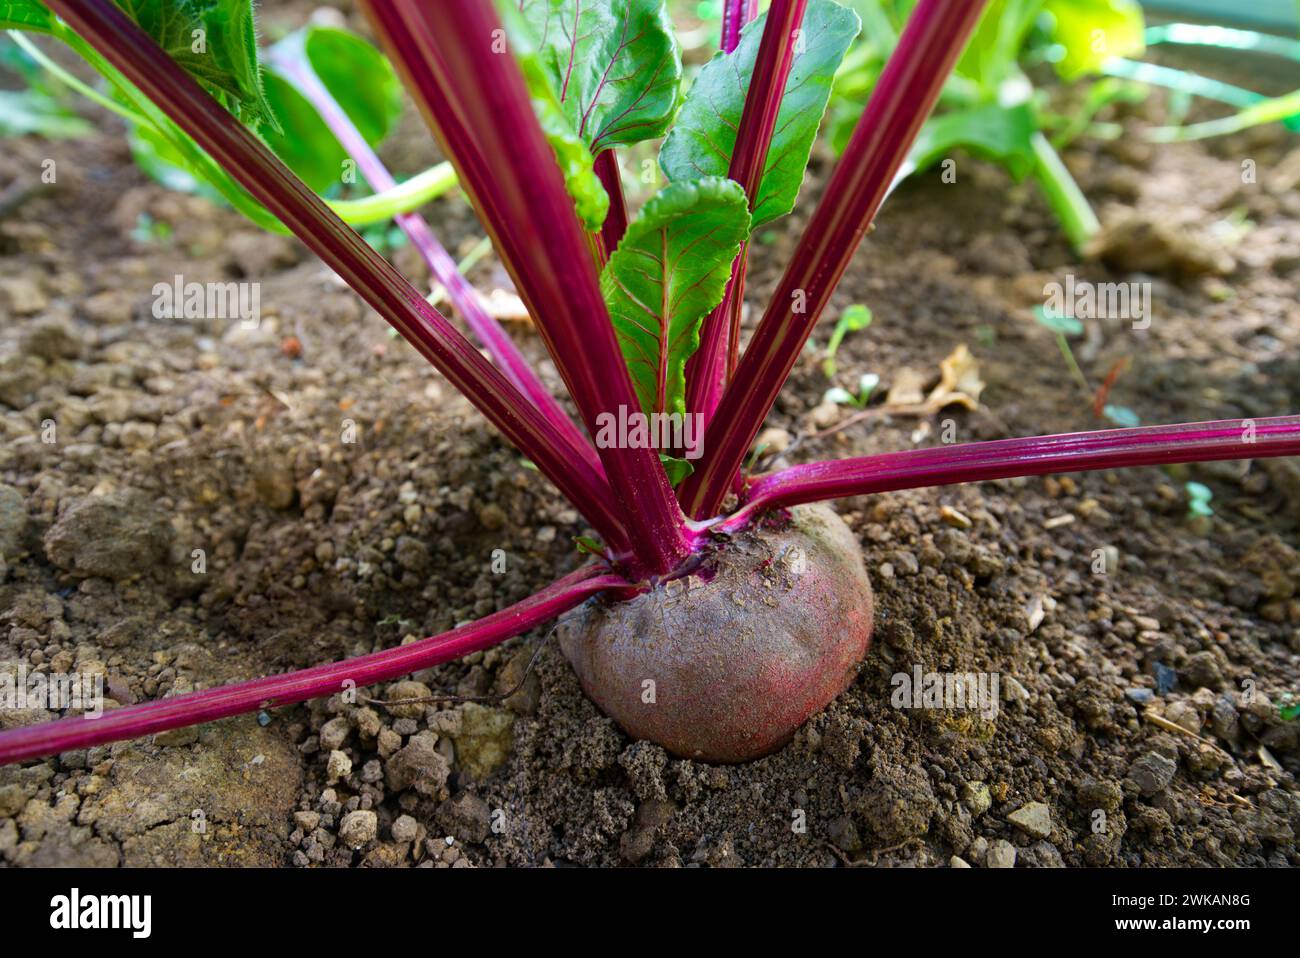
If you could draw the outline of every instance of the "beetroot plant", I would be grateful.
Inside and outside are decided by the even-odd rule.
[[[94,721],[72,718],[0,733],[0,761],[10,762],[324,696],[394,678],[491,646],[562,615],[561,645],[590,697],[633,736],[653,739],[680,756],[737,762],[770,752],[848,685],[870,642],[873,596],[858,540],[825,503],[843,496],[1059,472],[1300,453],[1300,417],[1193,423],[961,444],[802,465],[752,476],[746,466],[756,436],[982,14],[984,0],[918,0],[752,336],[739,342],[747,245],[753,229],[792,210],[837,67],[859,27],[857,15],[831,0],[775,0],[761,17],[753,0],[726,0],[722,47],[683,93],[680,51],[663,0],[365,0],[376,33],[440,143],[522,298],[579,414],[574,423],[484,311],[421,219],[400,219],[491,356],[491,362],[276,156],[243,119],[264,122],[246,4],[52,0],[0,5],[3,26],[56,24],[112,69],[251,200],[300,238],[472,402],[567,498],[596,532],[586,564],[517,604],[441,635],[346,661],[112,710]],[[393,185],[350,114],[286,50],[282,67],[378,191]],[[619,174],[619,149],[667,134],[658,160],[667,183],[636,211],[627,209]],[[170,56],[155,34],[170,8],[180,18],[201,9],[227,45],[214,61]]]

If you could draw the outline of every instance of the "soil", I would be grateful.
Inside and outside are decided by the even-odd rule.
[[[1097,473],[906,492],[839,502],[838,510],[860,540],[876,592],[876,639],[853,684],[777,753],[744,765],[705,765],[628,738],[587,700],[547,628],[347,701],[337,698],[0,770],[0,859],[11,865],[89,864],[842,866],[1297,865],[1300,722],[1283,720],[1277,705],[1300,688],[1300,473],[1292,461]],[[133,167],[118,124],[101,116],[101,134],[79,141],[8,140],[0,191],[24,195],[0,224],[0,667],[103,674],[112,700],[136,702],[388,647],[503,608],[576,566],[580,517],[432,370],[295,241],[258,233],[233,212],[161,189]],[[1209,144],[1143,145],[1137,132],[1164,111],[1159,95],[1121,115],[1123,139],[1075,146],[1066,157],[1107,224],[1145,223],[1141,276],[1118,241],[1104,259],[1082,261],[1068,249],[1033,186],[1012,184],[1001,170],[961,158],[955,185],[922,175],[896,192],[863,245],[768,424],[785,463],[934,444],[1103,427],[1032,312],[1051,280],[1151,281],[1153,321],[1089,320],[1074,349],[1092,386],[1127,358],[1108,400],[1151,422],[1284,414],[1300,409],[1300,140],[1276,127]],[[831,435],[812,437],[852,411],[820,402],[825,389],[879,373],[878,397],[907,376],[938,381],[940,361],[966,344],[986,385],[973,412],[954,406],[927,417],[879,412]],[[260,281],[263,321],[154,318],[152,287],[179,274],[187,281]],[[896,708],[897,676],[914,671],[997,675],[998,709]],[[761,303],[802,228],[831,161],[819,153],[799,210],[755,242],[748,302]],[[841,309],[860,301],[874,310],[874,325],[845,339],[833,384],[821,373],[822,348]],[[451,247],[467,250],[480,236],[463,201],[447,197],[425,211]],[[387,157],[404,172],[428,163],[432,143],[411,117]],[[521,686],[508,700],[384,706],[366,699],[487,695]],[[1211,488],[1213,517],[1190,517],[1186,481]],[[558,392],[558,375],[526,328],[519,341]],[[409,246],[395,260],[417,283],[428,279]],[[0,726],[45,720],[47,713],[5,711]],[[57,183],[39,185],[45,159],[56,162]],[[488,285],[499,268],[488,262],[473,277]]]

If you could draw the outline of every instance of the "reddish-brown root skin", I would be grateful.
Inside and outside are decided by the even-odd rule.
[[[785,745],[803,723],[847,688],[868,648],[873,629],[873,595],[856,537],[829,507],[818,505],[791,509],[788,520],[740,533],[713,556],[706,573],[677,580],[631,600],[613,603],[596,600],[568,615],[560,624],[560,643],[588,696],[633,737],[657,742],[675,755],[708,762],[733,763],[759,758]]]

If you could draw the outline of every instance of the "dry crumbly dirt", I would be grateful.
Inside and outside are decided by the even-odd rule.
[[[776,754],[743,766],[705,766],[628,739],[590,704],[552,641],[526,666],[548,629],[363,694],[390,698],[521,690],[504,702],[384,706],[333,699],[0,770],[0,860],[10,865],[874,865],[1230,865],[1296,865],[1298,722],[1281,720],[1276,704],[1300,689],[1300,476],[1291,461],[1109,472],[918,491],[844,501],[838,508],[861,540],[877,594],[877,638],[853,685]],[[132,165],[118,127],[105,119],[103,134],[81,142],[8,141],[0,190],[32,190],[0,226],[0,667],[103,673],[113,699],[134,702],[385,648],[506,607],[578,564],[571,537],[587,532],[578,516],[447,384],[295,241],[258,234],[235,214],[152,185]],[[923,176],[897,192],[860,250],[814,339],[820,348],[843,307],[866,302],[876,321],[840,349],[837,385],[879,372],[882,392],[911,369],[937,381],[939,361],[966,343],[987,383],[978,409],[921,418],[878,414],[825,438],[808,437],[845,413],[824,407],[820,349],[804,355],[768,425],[796,440],[784,461],[866,454],[936,443],[948,420],[961,441],[1100,427],[1046,331],[1029,316],[1051,279],[1133,280],[1125,264],[1157,243],[1081,264],[1058,235],[1038,195],[992,168],[962,159],[956,185]],[[1067,157],[1107,223],[1164,224],[1166,262],[1154,264],[1153,323],[1142,332],[1119,320],[1091,321],[1075,352],[1093,384],[1128,357],[1110,398],[1151,422],[1284,414],[1300,409],[1300,170],[1297,138],[1269,129],[1214,144],[1151,148],[1130,137]],[[188,281],[260,281],[263,323],[153,318],[151,287],[181,274]],[[922,671],[997,673],[1003,698],[997,714],[892,706],[892,675]],[[829,165],[819,155],[801,209],[755,243],[750,306],[772,289]],[[465,249],[478,237],[464,202],[447,198],[426,211],[449,245]],[[427,142],[412,120],[388,157],[399,170],[428,161]],[[1214,518],[1190,520],[1183,483],[1194,478],[1214,489]],[[535,336],[521,334],[524,349],[558,390],[558,378]],[[1156,99],[1123,118],[1131,132],[1160,112]],[[408,247],[395,258],[413,280],[427,278]],[[0,727],[40,720],[44,714],[1,712]],[[44,158],[57,161],[57,184],[36,185]],[[1241,183],[1241,159],[1256,161],[1259,183]]]

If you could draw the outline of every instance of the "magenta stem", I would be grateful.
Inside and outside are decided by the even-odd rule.
[[[732,296],[732,286],[728,287],[729,326],[726,377],[728,381],[734,376],[739,356],[739,344],[740,330],[743,313],[743,293],[747,271],[747,261],[748,243],[742,245],[738,268],[735,269],[733,278],[734,284],[741,291],[738,295]]]
[[[579,223],[552,150],[540,128],[517,63],[499,45],[504,32],[491,3],[480,0],[388,0],[382,3],[369,0],[362,5],[441,143],[512,277],[579,409],[589,434],[598,438],[606,422],[640,410],[600,289],[588,237]],[[666,574],[690,553],[684,520],[655,449],[614,442],[597,449],[644,574]]]
[[[720,47],[723,52],[728,53],[734,51],[739,42],[741,32],[745,26],[757,16],[758,0],[723,0],[721,37]]]
[[[602,591],[628,585],[621,576],[602,572],[599,566],[589,566],[568,575],[522,601],[474,622],[420,641],[331,664],[106,711],[96,719],[80,716],[0,732],[0,765],[146,735],[325,696],[386,681],[490,647],[552,619]]]
[[[156,104],[260,202],[270,210],[469,399],[547,476],[616,550],[627,542],[612,494],[603,478],[586,465],[581,451],[553,426],[463,335],[276,158],[255,135],[246,129],[179,67],[110,0],[52,0],[48,5]]]
[[[429,225],[417,212],[396,215],[395,221],[425,260],[437,282],[445,288],[453,305],[511,383],[533,403],[558,431],[567,434],[572,447],[585,450],[588,466],[603,476],[603,468],[593,448],[539,378],[497,319],[486,310],[476,289],[465,279],[451,256],[437,239]],[[308,63],[296,57],[282,57],[275,63],[313,106],[348,154],[352,157],[372,189],[382,192],[396,187],[397,183],[379,157]]]
[[[807,0],[772,0],[748,88],[727,175],[744,187],[752,208],[762,180],[767,156],[783,99],[786,84],[793,61],[798,34],[807,6]]]
[[[728,177],[744,187],[752,211],[757,197],[795,51],[798,32],[806,10],[807,0],[774,0],[768,10],[729,165]],[[747,243],[743,245],[733,264],[723,300],[702,322],[699,348],[687,366],[687,409],[702,413],[706,424],[711,419],[721,398],[730,367],[728,357],[738,349],[738,318],[743,302]],[[723,40],[728,36],[727,23],[724,18]],[[733,333],[733,317],[737,319]]]
[[[616,250],[627,229],[629,218],[617,155],[613,147],[600,152],[595,161],[595,172],[609,196],[610,203],[608,213],[600,231],[606,258]]]
[[[715,516],[734,477],[821,313],[869,225],[982,10],[986,0],[919,0],[880,78],[773,297],[706,431],[703,455],[679,492],[686,512],[697,520]]]
[[[729,367],[729,357],[737,346],[739,319],[743,304],[743,278],[745,272],[741,264],[747,256],[748,243],[744,242],[733,264],[722,302],[705,318],[701,327],[700,344],[694,355],[688,360],[685,373],[687,384],[686,407],[688,411],[701,413],[706,427],[715,412],[725,388]]]
[[[744,508],[714,527],[725,532],[740,528],[754,516],[778,508],[848,496],[951,484],[1057,473],[1205,461],[1262,458],[1300,455],[1300,415],[1094,431],[953,445],[800,465],[758,478],[749,485]]]

